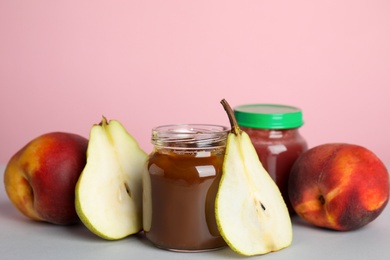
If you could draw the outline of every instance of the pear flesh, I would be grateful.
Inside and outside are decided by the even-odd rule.
[[[138,232],[142,229],[142,174],[145,169],[148,156],[139,146],[135,139],[130,135],[119,121],[113,120],[109,122],[104,118],[100,124],[92,126],[90,133],[90,137],[87,152],[87,163],[80,177],[76,186],[76,210],[81,220],[90,231],[103,238],[109,240],[117,240]]]
[[[233,133],[229,133],[227,143],[221,180],[216,199],[216,217],[219,230],[221,234],[231,249],[242,255],[255,255],[264,254],[282,249],[289,246],[292,242],[293,235],[291,219],[285,203],[277,186],[262,165],[248,135],[244,132],[240,130],[238,134]]]

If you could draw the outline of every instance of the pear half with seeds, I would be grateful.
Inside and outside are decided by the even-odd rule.
[[[235,118],[232,109],[224,98],[221,102],[228,114],[232,128],[232,130],[228,137],[221,179],[216,198],[216,217],[217,223],[220,233],[231,249],[240,254],[249,256],[254,255],[258,255],[280,250],[291,245],[293,237],[291,219],[286,205],[276,184],[262,165],[248,135],[240,129]]]
[[[104,116],[101,123],[92,126],[87,151],[87,162],[85,167],[79,178],[76,187],[76,200],[75,198],[76,211],[81,220],[87,228],[95,234],[107,240],[117,240],[139,232],[142,228],[142,174],[145,169],[148,156],[139,146],[135,139],[130,135],[119,121],[111,120],[109,123]]]

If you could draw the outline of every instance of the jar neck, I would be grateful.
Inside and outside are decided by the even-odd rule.
[[[250,135],[256,134],[256,136],[261,137],[265,139],[270,139],[289,138],[293,138],[300,137],[299,128],[279,129],[269,129],[251,128],[241,127],[242,130],[246,132]]]
[[[227,136],[230,129],[224,126],[201,124],[178,124],[174,125],[168,125],[156,127],[152,131],[152,137],[151,141],[156,149],[188,150],[211,150],[219,148],[224,148],[226,145]]]

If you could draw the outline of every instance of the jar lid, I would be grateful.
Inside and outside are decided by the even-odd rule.
[[[253,128],[270,129],[286,129],[297,128],[303,125],[302,112],[299,108],[291,106],[282,105],[274,104],[248,104],[235,107],[234,110],[235,116],[239,125],[245,127]]]

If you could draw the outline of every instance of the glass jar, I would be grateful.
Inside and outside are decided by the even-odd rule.
[[[288,180],[291,168],[295,161],[302,153],[308,149],[307,143],[303,137],[299,134],[299,128],[303,125],[302,112],[299,108],[289,106],[273,104],[250,104],[234,107],[234,113],[240,128],[248,134],[256,150],[260,160],[264,167],[276,183],[279,188],[291,215],[294,211],[290,203],[288,195]]]
[[[144,179],[144,231],[147,238],[158,247],[175,251],[205,251],[220,248],[226,245],[218,230],[215,217],[215,199],[221,176],[227,136],[230,129],[222,126],[199,124],[190,124],[186,125],[173,125],[161,126],[153,129],[152,134],[153,152],[149,155],[148,172]]]

